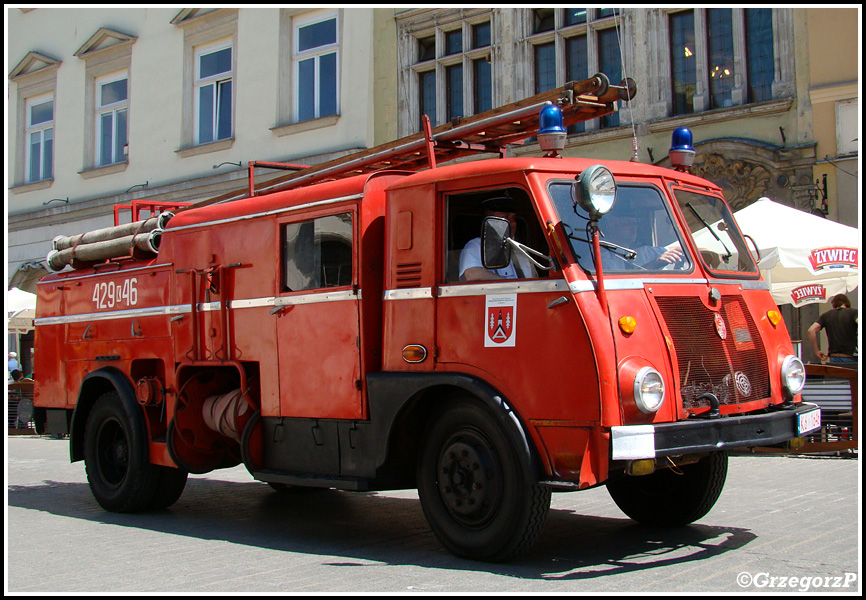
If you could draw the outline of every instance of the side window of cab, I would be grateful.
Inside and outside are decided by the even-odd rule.
[[[445,283],[474,282],[547,277],[547,272],[537,268],[522,252],[512,252],[511,264],[501,269],[488,270],[483,267],[481,256],[481,241],[482,221],[487,215],[509,220],[514,239],[544,254],[549,254],[546,239],[536,217],[528,194],[520,188],[511,187],[461,194],[450,195],[446,200]]]
[[[342,213],[299,222],[285,224],[281,226],[282,258],[282,291],[288,292],[347,286],[352,285],[353,269],[353,226],[351,213]]]

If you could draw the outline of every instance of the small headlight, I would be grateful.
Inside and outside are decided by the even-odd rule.
[[[575,195],[580,206],[595,220],[606,214],[613,208],[616,198],[616,183],[613,175],[610,170],[601,165],[594,165],[585,170],[577,177],[575,185]]]
[[[783,361],[781,371],[783,386],[793,395],[800,393],[805,385],[806,375],[805,367],[800,359],[793,355],[788,355]]]
[[[634,389],[634,397],[636,405],[643,413],[648,414],[658,411],[663,402],[665,393],[665,387],[663,379],[659,372],[650,367],[642,367],[635,376]]]

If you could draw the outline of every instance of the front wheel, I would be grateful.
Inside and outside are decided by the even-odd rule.
[[[417,481],[419,496],[426,519],[440,542],[453,554],[470,559],[497,562],[508,560],[528,550],[542,530],[550,504],[551,490],[537,482],[537,478],[520,458],[504,429],[487,409],[470,399],[453,402],[434,420],[424,439],[417,468]]]
[[[726,479],[728,461],[726,452],[714,452],[696,463],[660,470],[646,476],[633,476],[623,475],[607,482],[607,488],[613,500],[626,515],[643,524],[662,526],[677,526],[691,523],[705,516],[712,508],[720,495]]]

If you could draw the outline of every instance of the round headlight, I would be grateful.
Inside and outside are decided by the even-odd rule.
[[[594,165],[581,173],[577,178],[575,188],[578,204],[595,220],[606,214],[612,209],[616,199],[616,183],[613,175],[610,170],[601,165]]]
[[[663,402],[665,393],[665,387],[663,379],[659,372],[650,367],[643,367],[636,373],[634,384],[634,397],[637,407],[644,413],[649,414],[658,411]]]
[[[783,386],[793,395],[800,393],[805,385],[806,375],[805,367],[800,359],[794,355],[790,355],[785,357],[782,364],[781,373]]]

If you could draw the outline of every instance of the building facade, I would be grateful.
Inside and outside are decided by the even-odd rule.
[[[44,259],[56,235],[69,235],[115,224],[113,206],[134,201],[158,203],[194,202],[246,187],[248,160],[313,164],[394,139],[397,123],[388,116],[396,113],[395,27],[392,10],[359,8],[299,9],[292,8],[210,9],[142,8],[11,8],[7,9],[9,93],[7,167],[7,267],[12,273],[22,263]],[[263,180],[275,172],[260,172]]]
[[[403,135],[419,130],[421,113],[435,114],[434,124],[477,113],[601,71],[617,84],[626,76],[635,80],[638,92],[635,100],[622,104],[618,113],[575,128],[563,154],[629,160],[636,150],[640,161],[665,165],[672,130],[683,125],[693,129],[698,154],[694,171],[722,183],[735,210],[765,195],[808,210],[814,201],[812,170],[816,159],[811,124],[797,98],[795,10],[789,8],[705,9],[508,8],[504,9],[420,9],[397,12],[400,104],[399,131]],[[537,152],[530,145],[515,154]]]
[[[697,153],[692,171],[719,184],[735,211],[763,197],[852,226],[859,226],[858,166],[859,8],[812,9],[755,7],[751,8],[567,8],[417,9],[396,11],[397,29],[401,136],[420,130],[420,114],[429,114],[436,125],[602,72],[615,84],[627,77],[635,80],[638,92],[632,101],[621,104],[618,114],[573,127],[563,154],[669,165],[668,152],[673,130],[684,125],[692,129]],[[807,340],[806,330],[827,306],[814,304],[799,308],[781,307],[793,339]],[[535,144],[512,149],[515,155],[540,153]],[[803,359],[815,360],[810,347],[802,345]],[[854,306],[859,305],[857,291],[849,295]]]
[[[637,96],[612,115],[572,127],[563,155],[629,160],[666,165],[672,130],[685,125],[693,130],[697,154],[693,171],[721,185],[735,211],[764,196],[854,226],[859,226],[859,8],[448,8],[206,9],[9,9],[8,268],[44,258],[53,237],[113,224],[112,206],[132,200],[193,202],[245,186],[247,160],[262,160],[312,164],[420,131],[424,113],[437,125],[472,115],[602,72],[615,84],[628,77],[636,81]],[[806,339],[805,331],[825,305],[782,309],[793,338]],[[534,143],[512,147],[512,156],[541,154]]]

